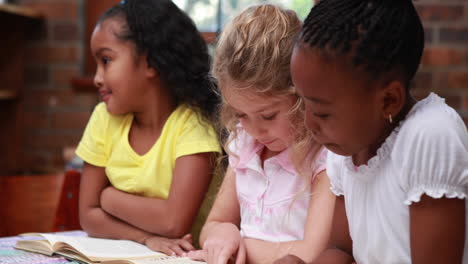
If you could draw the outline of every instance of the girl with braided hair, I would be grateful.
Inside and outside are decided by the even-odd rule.
[[[468,136],[466,127],[459,115],[438,96],[432,93],[425,99],[417,101],[410,95],[409,86],[419,66],[424,44],[423,27],[411,0],[321,0],[311,11],[304,23],[300,37],[292,55],[291,68],[293,82],[306,103],[306,123],[316,139],[330,151],[327,160],[327,171],[332,185],[331,189],[337,197],[330,246],[314,263],[468,263],[467,225],[468,221],[467,199],[468,191]],[[299,260],[291,255],[277,262],[292,262]]]
[[[80,221],[83,228],[90,236],[108,238],[133,240],[145,244],[152,249],[171,255],[181,255],[193,249],[191,236],[187,235],[204,197],[213,172],[213,161],[220,148],[215,130],[212,125],[215,118],[219,98],[215,92],[209,73],[210,61],[205,43],[190,18],[179,9],[169,0],[128,0],[111,8],[101,17],[94,30],[91,40],[91,49],[98,65],[94,81],[104,102],[96,106],[76,152],[85,162],[80,189]]]

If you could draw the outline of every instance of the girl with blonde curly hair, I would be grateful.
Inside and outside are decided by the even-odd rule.
[[[237,263],[271,263],[275,260],[289,254],[295,255],[304,260],[311,261],[324,250],[329,236],[334,203],[334,198],[329,189],[329,182],[325,170],[326,151],[313,141],[304,124],[304,104],[292,85],[290,70],[290,60],[295,40],[301,28],[301,22],[293,11],[285,10],[273,5],[262,5],[248,8],[236,17],[224,30],[219,40],[215,53],[213,75],[217,78],[222,99],[221,121],[229,133],[225,146],[229,159],[229,167],[217,198],[201,234],[200,240],[203,250],[188,253],[191,258],[204,260],[210,263],[225,263],[235,258]]]

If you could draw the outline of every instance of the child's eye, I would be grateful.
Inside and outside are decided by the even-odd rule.
[[[101,57],[101,62],[105,65],[107,65],[110,61],[110,59],[106,57]]]
[[[265,120],[274,120],[278,113],[277,111],[276,113],[275,113],[268,115],[262,115],[262,118]]]
[[[323,120],[325,120],[329,118],[331,116],[328,114],[318,113],[314,113],[314,117],[315,116]]]
[[[237,113],[233,114],[236,116],[234,117],[241,119],[241,118],[245,118],[247,116],[245,114]]]

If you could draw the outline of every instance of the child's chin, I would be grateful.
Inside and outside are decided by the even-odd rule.
[[[114,115],[122,115],[128,113],[121,110],[117,109],[108,103],[106,101],[106,108],[109,114]]]
[[[350,156],[353,154],[343,149],[338,145],[337,144],[333,144],[329,143],[331,144],[324,144],[324,147],[328,149],[330,151],[338,155],[345,156]]]
[[[286,149],[286,147],[280,146],[266,146],[270,151],[275,152],[281,152]]]

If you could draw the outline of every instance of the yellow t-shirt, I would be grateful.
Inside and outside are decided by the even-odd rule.
[[[170,190],[176,159],[182,156],[207,152],[220,152],[221,150],[216,134],[212,126],[201,120],[201,115],[185,105],[178,106],[168,118],[162,130],[159,138],[146,154],[140,155],[135,152],[130,145],[128,139],[129,132],[133,119],[133,114],[129,114],[117,116],[109,114],[104,103],[100,103],[96,107],[88,123],[83,136],[75,153],[86,162],[99,167],[105,167],[105,172],[111,183],[117,189],[130,193],[147,197],[153,197],[167,199]]]

